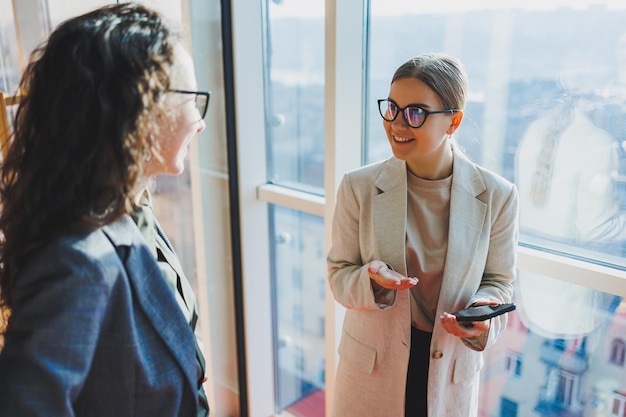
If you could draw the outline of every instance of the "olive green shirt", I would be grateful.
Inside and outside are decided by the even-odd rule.
[[[155,258],[180,308],[191,327],[195,331],[197,316],[196,302],[195,295],[184,273],[179,260],[171,245],[157,221],[152,208],[152,199],[149,191],[145,190],[138,205],[132,214],[133,218]],[[199,405],[198,416],[206,416],[209,408],[202,384],[204,379],[205,365],[204,357],[196,342]]]

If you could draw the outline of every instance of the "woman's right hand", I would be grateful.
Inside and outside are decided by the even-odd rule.
[[[370,278],[383,288],[398,290],[403,290],[408,289],[416,285],[419,280],[415,277],[406,277],[392,269],[384,262],[378,260],[374,260],[368,264],[368,271]]]

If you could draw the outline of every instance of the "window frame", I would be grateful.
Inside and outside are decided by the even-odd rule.
[[[267,205],[272,204],[324,217],[326,250],[330,248],[331,230],[330,226],[335,203],[335,192],[344,173],[362,165],[364,150],[363,144],[365,111],[354,103],[363,103],[365,98],[364,88],[366,75],[362,70],[365,61],[367,20],[367,1],[349,5],[336,0],[326,0],[325,77],[325,197],[258,180],[266,177],[264,107],[262,77],[264,66],[261,20],[267,18],[258,2],[251,1],[235,3],[233,23],[235,46],[235,65],[239,70],[235,75],[237,102],[246,104],[235,115],[238,121],[239,176],[242,180],[240,198],[242,202],[242,228],[244,284],[247,329],[250,411],[250,416],[264,416],[274,413],[274,406],[266,400],[274,397],[274,384],[268,384],[268,378],[275,378],[273,371],[262,363],[272,356],[271,335],[271,317],[265,308],[257,309],[271,299],[261,284],[269,286],[269,252],[252,248],[254,242],[270,241],[266,228],[256,222],[267,222]],[[544,252],[535,248],[517,246],[517,268],[567,282],[626,297],[626,271],[606,265],[600,265],[562,255]],[[326,411],[329,416],[337,359],[337,351],[344,311],[334,300],[326,284],[326,330]],[[259,112],[251,117],[249,108],[256,108]]]

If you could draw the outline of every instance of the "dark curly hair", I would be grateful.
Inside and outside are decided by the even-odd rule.
[[[114,221],[130,211],[135,188],[141,174],[142,159],[149,148],[148,138],[151,116],[160,105],[169,86],[175,43],[181,39],[157,12],[137,4],[127,3],[101,8],[62,23],[32,55],[19,87],[25,94],[17,110],[12,141],[8,154],[0,169],[0,234],[0,307],[11,308],[11,292],[16,275],[31,252],[66,230],[77,227],[91,230]]]

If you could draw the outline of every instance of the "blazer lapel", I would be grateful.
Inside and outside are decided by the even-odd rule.
[[[439,303],[445,305],[456,304],[461,295],[460,285],[465,279],[468,272],[481,235],[483,231],[487,210],[487,205],[477,197],[486,191],[486,187],[475,165],[460,152],[455,151],[454,170],[451,192],[450,205],[450,215],[448,239],[448,250],[445,264],[443,280]]]
[[[161,337],[181,367],[185,374],[192,390],[196,390],[196,355],[194,342],[195,336],[191,328],[180,309],[158,266],[157,262],[145,243],[143,238],[132,219],[128,216],[124,216],[121,220],[106,226],[102,229],[116,248],[124,263],[129,280],[136,294],[136,299],[155,329]],[[122,248],[128,249],[122,254]]]
[[[405,254],[407,199],[406,165],[404,161],[391,157],[374,180],[375,184],[381,192],[373,198],[374,227],[380,253],[380,258],[395,266],[400,274],[406,275],[406,258]]]

